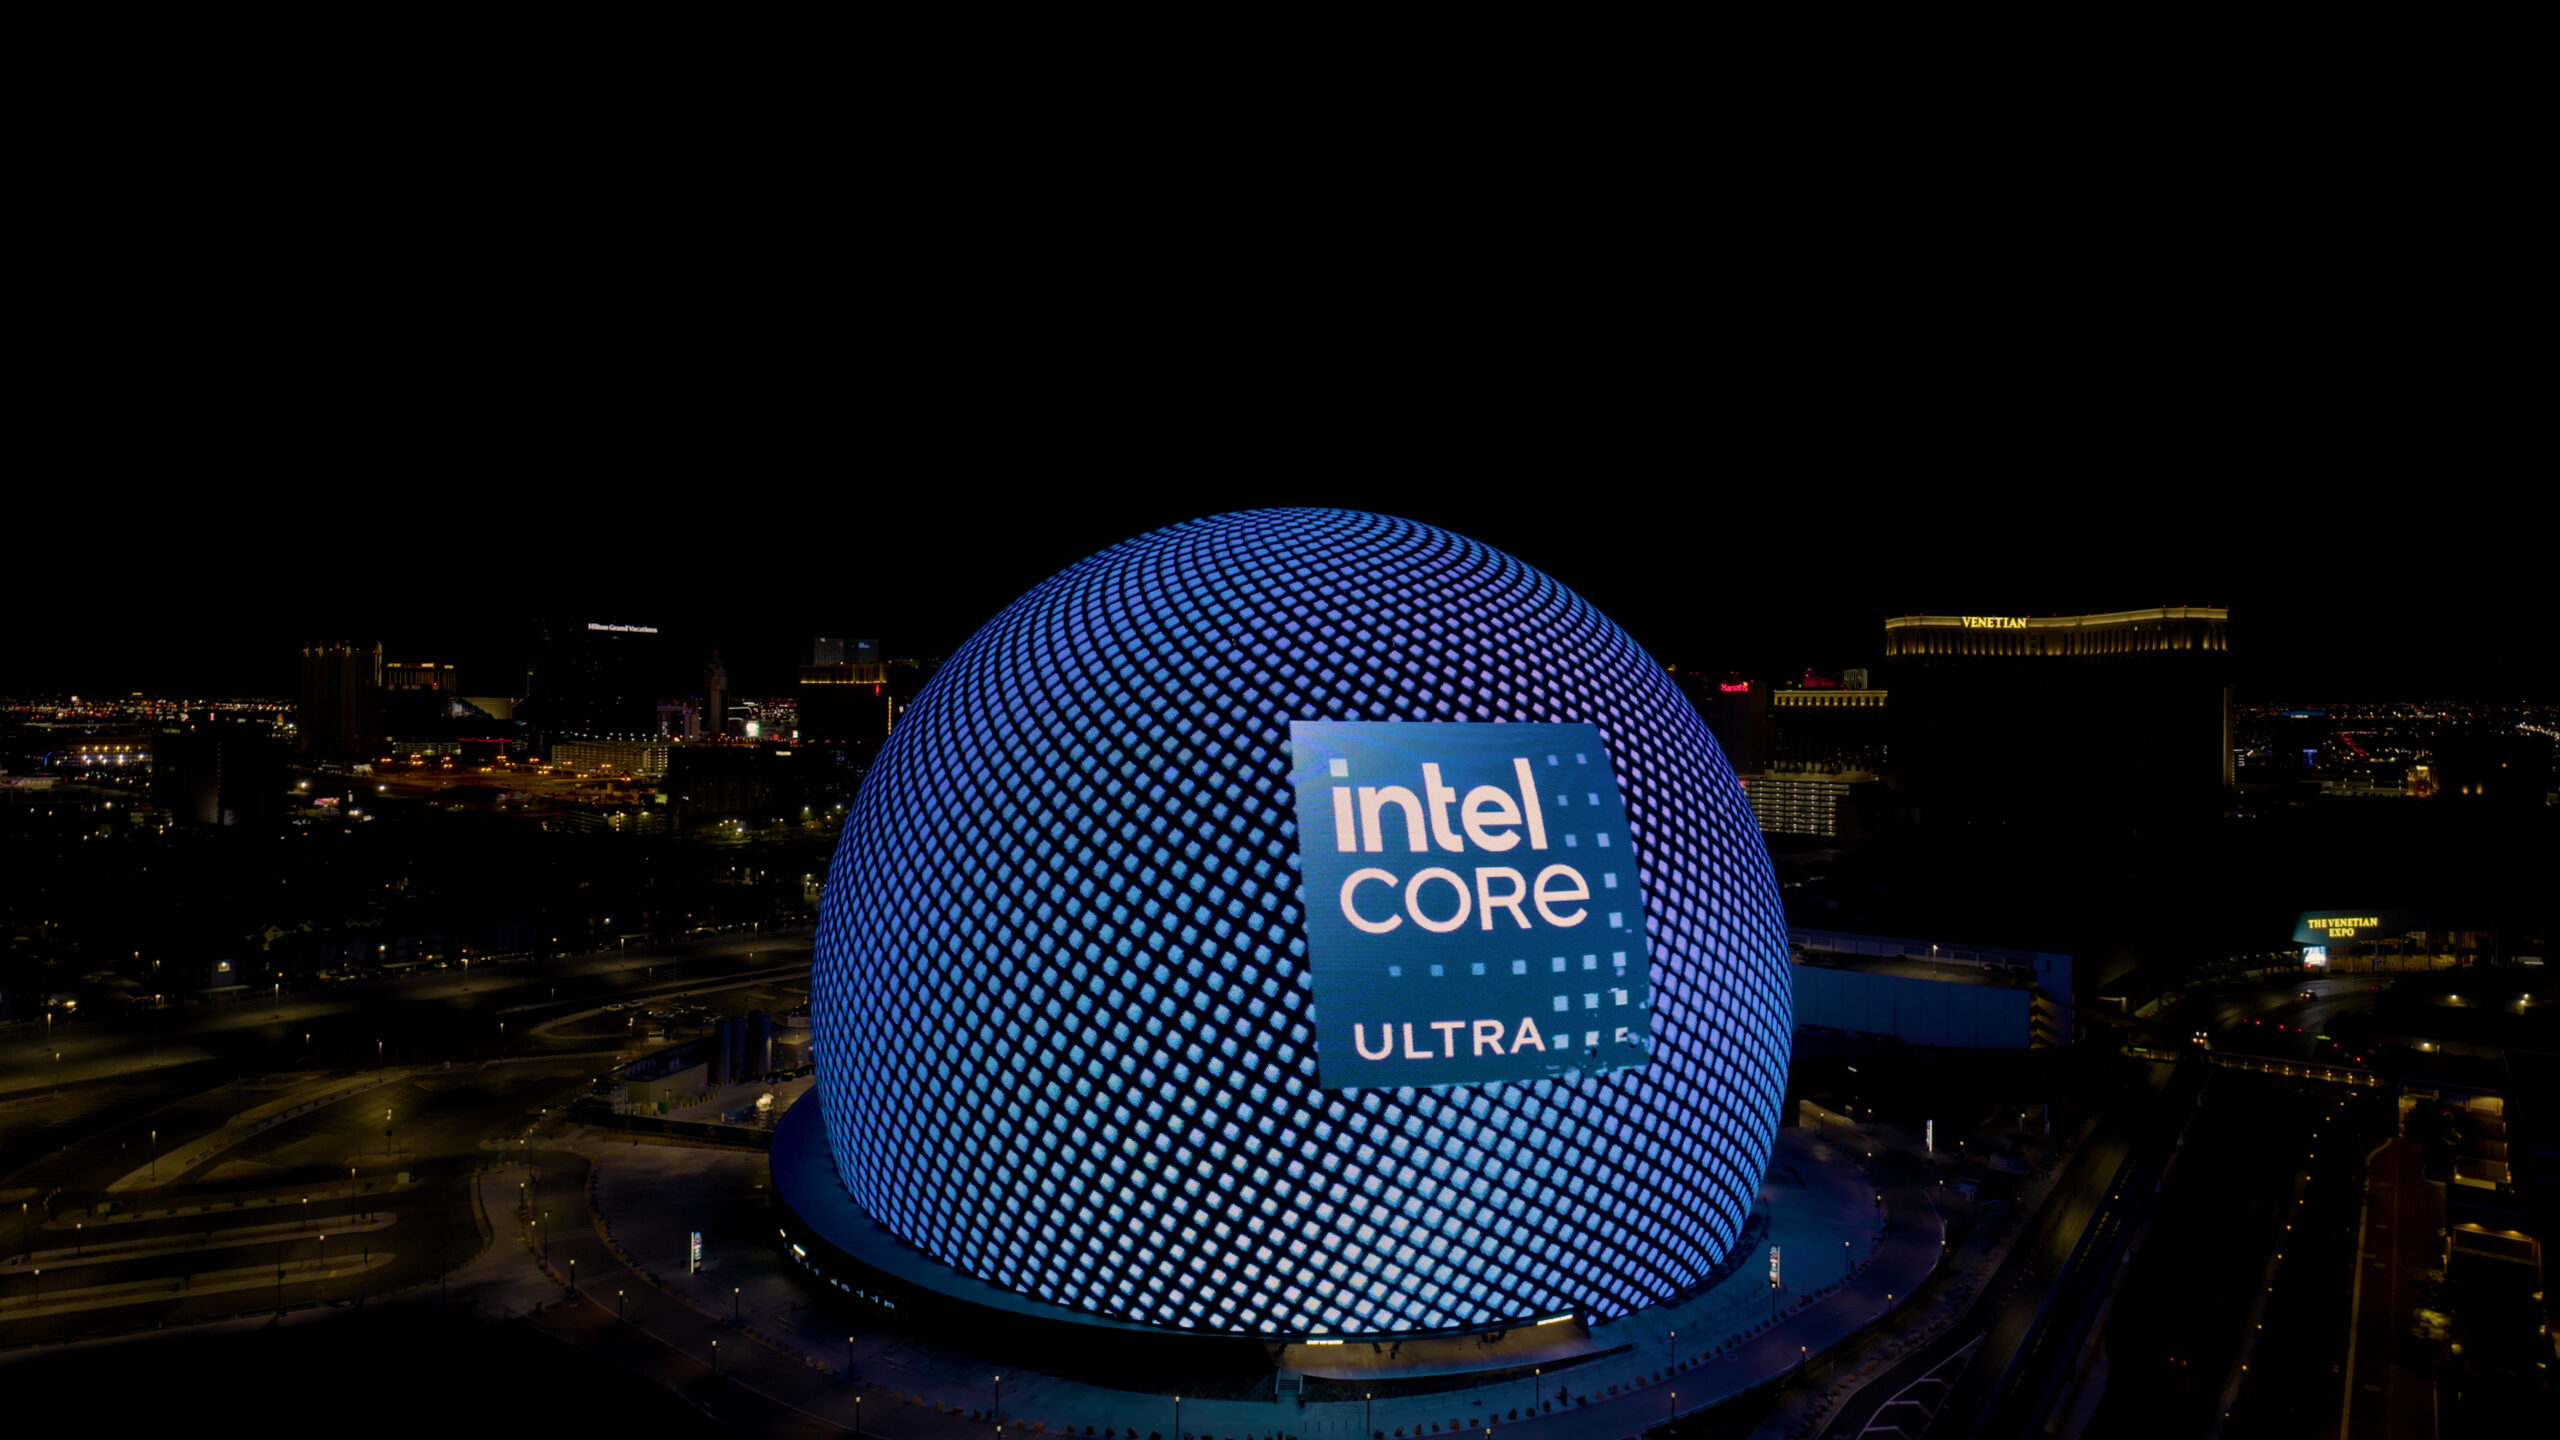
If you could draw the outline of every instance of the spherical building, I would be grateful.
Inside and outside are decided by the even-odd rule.
[[[951,658],[896,724],[848,817],[824,897],[813,976],[814,1040],[825,1141],[846,1193],[879,1227],[943,1264],[1006,1291],[1111,1322],[1254,1336],[1372,1336],[1486,1327],[1573,1312],[1605,1320],[1696,1285],[1736,1243],[1775,1139],[1791,1022],[1783,919],[1770,867],[1739,785],[1695,711],[1630,637],[1562,585],[1508,555],[1425,524],[1353,512],[1284,510],[1221,515],[1147,534],[1082,561],[1020,598]],[[1496,1084],[1319,1089],[1308,965],[1309,912],[1292,784],[1291,725],[1311,721],[1394,721],[1420,727],[1588,722],[1619,792],[1649,974],[1650,1052],[1640,1062]]]

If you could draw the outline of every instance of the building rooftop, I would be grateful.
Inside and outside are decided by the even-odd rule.
[[[2035,972],[2003,965],[1989,966],[1964,962],[1846,954],[1810,950],[1791,948],[1791,959],[1794,964],[1933,982],[2015,989],[2033,989]]]

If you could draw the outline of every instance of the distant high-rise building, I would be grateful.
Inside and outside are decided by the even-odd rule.
[[[418,662],[385,661],[382,667],[382,684],[385,689],[395,691],[441,690],[451,694],[460,694],[455,666],[428,661]]]
[[[370,758],[380,740],[380,698],[383,685],[382,653],[379,644],[361,648],[344,643],[303,646],[300,663],[296,728],[296,751],[308,755],[345,759]]]
[[[2100,820],[2205,812],[2232,780],[2228,611],[2220,608],[2172,607],[2091,615],[2049,617],[1920,615],[1887,619],[1884,638],[1895,718],[1892,763],[1924,825],[1942,818],[1995,823]]]
[[[895,711],[887,665],[875,662],[800,667],[798,674],[798,724],[801,737],[815,741],[862,741],[879,739],[887,734]]]
[[[1889,748],[1886,728],[1888,691],[1878,689],[1831,687],[1777,690],[1768,696],[1773,734],[1766,769],[1802,774],[1880,773],[1887,767]]]
[[[861,664],[880,663],[881,657],[879,641],[873,639],[826,637],[811,638],[802,648],[801,663],[808,666],[822,666],[848,663]]]
[[[704,681],[708,712],[707,719],[709,732],[715,738],[727,735],[729,731],[726,703],[728,684],[727,675],[719,654],[714,651],[704,673]]]
[[[1873,774],[1853,772],[1796,773],[1772,771],[1744,780],[1745,792],[1759,830],[1766,834],[1837,838],[1860,838],[1872,832],[1883,804],[1881,780]]]
[[[1717,685],[1715,717],[1717,740],[1736,775],[1756,775],[1766,766],[1773,744],[1769,690],[1765,682],[1753,681],[1733,673]]]
[[[194,712],[165,726],[153,740],[153,802],[182,825],[251,826],[275,819],[283,809],[284,764],[274,736],[265,725],[217,718],[210,713]]]
[[[658,702],[672,689],[657,626],[580,618],[552,618],[540,624],[530,690],[515,715],[551,735],[601,738],[647,736],[656,730]]]

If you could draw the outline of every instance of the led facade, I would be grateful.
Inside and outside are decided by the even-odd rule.
[[[1345,511],[1262,511],[1212,517],[1130,540],[1066,570],[1010,606],[944,665],[886,742],[849,815],[824,897],[813,978],[819,1101],[838,1175],[864,1211],[924,1253],[996,1285],[1076,1310],[1175,1329],[1263,1335],[1375,1335],[1497,1325],[1574,1311],[1605,1320],[1701,1281],[1736,1241],[1775,1137],[1791,1023],[1784,924],[1768,862],[1740,788],[1696,713],[1632,639],[1555,580],[1478,543],[1417,523]],[[1597,726],[1623,802],[1650,957],[1651,1061],[1639,1067],[1436,1089],[1319,1089],[1289,742],[1291,721],[1391,721],[1420,724],[1577,723]]]

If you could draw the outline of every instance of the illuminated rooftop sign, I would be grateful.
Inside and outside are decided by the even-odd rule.
[[[586,629],[597,631],[620,633],[631,633],[654,634],[659,633],[658,627],[634,625],[588,622]]]
[[[1481,1084],[1644,1065],[1650,1052],[1648,973],[1643,909],[1623,805],[1598,728],[1590,723],[1501,725],[1296,721],[1290,725],[1320,1088]]]
[[[2409,911],[2361,911],[2357,912],[2304,912],[2298,916],[2294,942],[2307,945],[2341,942],[2404,935],[2433,928],[2429,916]]]
[[[2169,621],[2228,622],[2229,611],[2222,607],[2183,606],[2070,616],[2001,616],[1911,615],[1888,617],[1883,624],[1888,632],[1913,628],[1932,629],[2077,630]]]

